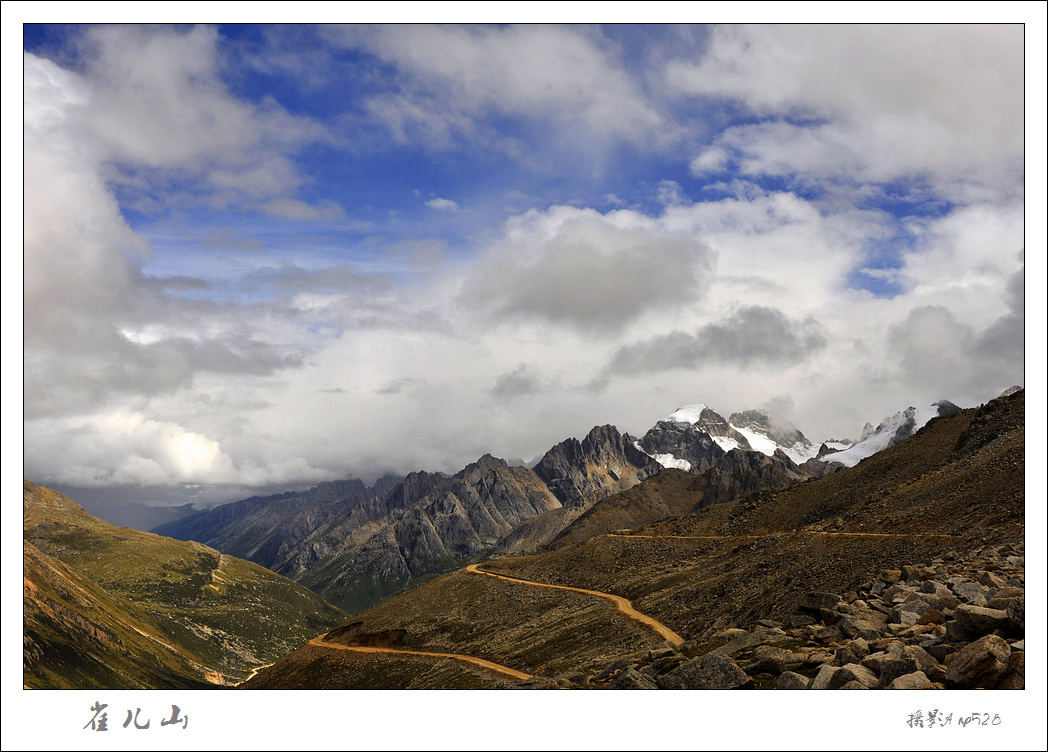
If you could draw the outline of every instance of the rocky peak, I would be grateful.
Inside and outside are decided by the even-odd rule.
[[[810,447],[810,442],[799,429],[787,420],[765,409],[758,409],[733,413],[729,419],[730,425],[737,429],[744,429],[766,437],[777,445],[784,447],[789,447],[799,444]]]
[[[535,473],[562,503],[569,504],[592,494],[627,487],[660,470],[660,465],[647,455],[635,447],[632,437],[621,433],[613,425],[593,427],[583,441],[572,438],[561,442],[549,450],[534,468]]]

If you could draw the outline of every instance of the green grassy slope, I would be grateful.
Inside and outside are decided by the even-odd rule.
[[[60,494],[25,481],[23,497],[23,529],[25,542],[65,567],[50,566],[49,572],[61,572],[61,588],[29,566],[25,569],[27,582],[51,582],[51,586],[33,585],[51,601],[69,606],[68,593],[80,594],[79,610],[71,609],[91,628],[113,635],[133,630],[156,638],[128,644],[130,653],[174,650],[182,656],[182,663],[167,668],[187,680],[207,680],[230,684],[247,676],[253,667],[276,660],[344,619],[346,615],[303,587],[257,565],[225,555],[200,544],[179,541],[127,528],[119,528],[97,519]],[[75,687],[78,672],[87,671],[78,681],[100,681],[89,686],[108,686],[112,676],[86,665],[69,667],[66,678]],[[41,657],[58,646],[61,626],[52,624],[55,634],[37,644]],[[142,686],[153,686],[160,676],[142,676]],[[30,615],[38,615],[35,607],[26,611],[26,633],[30,633]],[[26,677],[27,685],[48,687],[37,677]],[[185,674],[185,666],[195,664],[201,667]],[[76,650],[65,654],[75,660]],[[48,562],[36,556],[33,561]]]

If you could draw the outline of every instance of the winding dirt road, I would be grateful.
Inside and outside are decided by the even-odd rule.
[[[658,621],[636,610],[630,601],[622,597],[599,591],[560,585],[538,582],[516,577],[494,573],[479,569],[477,564],[471,564],[465,568],[467,572],[483,575],[510,582],[520,583],[532,586],[564,590],[595,596],[613,602],[621,613],[632,619],[646,625],[675,646],[678,646],[684,642],[684,638]]]
[[[366,653],[380,653],[423,656],[458,660],[476,665],[491,670],[495,671],[521,681],[530,679],[531,675],[482,659],[466,655],[423,651],[405,649],[361,646],[349,646],[323,641],[322,637],[312,639],[308,644],[318,647],[337,649]]]

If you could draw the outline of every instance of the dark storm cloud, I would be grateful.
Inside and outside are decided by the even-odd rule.
[[[399,394],[416,386],[425,382],[411,378],[400,378],[392,381],[375,391],[376,394],[390,396]]]
[[[628,375],[663,371],[675,368],[699,368],[706,364],[747,366],[758,363],[765,364],[792,365],[800,362],[825,346],[826,342],[819,326],[812,320],[797,321],[789,319],[781,311],[761,306],[751,306],[740,309],[727,319],[705,325],[693,333],[674,332],[624,347],[618,350],[605,370],[605,375],[614,373]]]
[[[888,338],[889,346],[896,355],[904,378],[926,389],[936,389],[942,394],[959,395],[962,400],[975,401],[985,394],[987,388],[1001,390],[1023,380],[1025,358],[1024,269],[1012,275],[1007,282],[1004,299],[1010,310],[981,330],[960,321],[955,314],[944,306],[923,306],[912,309],[903,321],[889,329]]]
[[[491,397],[497,400],[506,401],[537,394],[543,391],[542,377],[531,367],[522,363],[514,370],[500,375],[490,393]]]

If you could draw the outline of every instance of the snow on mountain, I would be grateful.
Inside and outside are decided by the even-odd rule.
[[[699,472],[718,449],[726,453],[736,448],[757,451],[769,456],[780,450],[798,465],[818,456],[821,446],[815,445],[787,420],[767,410],[762,409],[733,413],[727,420],[703,403],[684,405],[656,424],[635,446],[664,466]],[[951,413],[961,409],[947,401],[941,401],[923,409],[909,408],[883,421],[875,428],[867,422],[857,443],[829,439],[823,446],[835,452],[817,458],[829,463],[838,463],[850,467],[867,457],[912,435],[934,417]]]
[[[752,410],[734,414],[727,420],[704,404],[696,403],[681,407],[657,423],[637,445],[665,467],[694,468],[699,455],[709,453],[696,447],[694,437],[701,435],[726,454],[733,449],[754,450],[770,456],[778,450],[785,452],[797,465],[816,455],[818,449],[794,426],[786,420],[766,410]]]
[[[829,463],[839,463],[847,467],[852,467],[864,459],[888,447],[901,442],[924,427],[932,418],[957,412],[960,408],[947,401],[940,401],[926,408],[916,408],[912,407],[883,420],[875,430],[867,424],[863,431],[861,441],[842,451],[824,456],[822,460]]]
[[[702,416],[702,412],[708,409],[706,405],[699,403],[683,406],[662,420],[666,422],[678,423],[691,425],[700,421]]]

